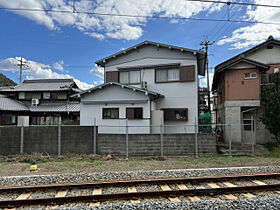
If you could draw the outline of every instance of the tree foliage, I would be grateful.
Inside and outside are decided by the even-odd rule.
[[[280,141],[280,74],[278,73],[273,75],[271,79],[271,83],[263,87],[261,98],[261,102],[263,109],[264,107],[264,112],[261,118],[261,120],[265,126],[265,128],[269,130],[271,134],[273,134],[276,138],[279,143]]]
[[[14,86],[17,84],[15,82],[11,80],[1,73],[0,74],[0,87],[3,86]]]

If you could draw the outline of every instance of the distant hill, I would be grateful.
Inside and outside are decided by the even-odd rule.
[[[4,75],[1,73],[0,74],[0,87],[3,86],[14,86],[17,84],[15,82],[8,78]]]

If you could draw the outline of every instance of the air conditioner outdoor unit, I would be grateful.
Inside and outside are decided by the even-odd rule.
[[[39,105],[39,99],[32,99],[31,104],[32,106],[36,106]]]
[[[146,81],[142,81],[141,84],[141,88],[146,89],[147,89],[147,82]]]

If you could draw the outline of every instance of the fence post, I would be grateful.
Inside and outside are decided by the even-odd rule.
[[[198,157],[198,128],[197,119],[195,116],[195,157]]]
[[[94,129],[93,133],[94,131],[93,138],[94,142],[93,143],[93,148],[94,146],[93,150],[94,154],[97,154],[96,147],[97,149],[96,141],[96,137],[97,135],[96,130],[97,132],[96,125],[96,119],[94,116],[94,128],[92,129]]]
[[[128,160],[128,121],[126,118],[126,157]]]
[[[58,133],[58,156],[61,156],[61,117],[59,117]]]
[[[20,139],[20,153],[23,153],[24,147],[24,132],[23,119],[22,120],[21,128]]]
[[[162,158],[163,156],[163,126],[161,121],[160,128],[160,152]]]
[[[228,124],[229,128],[229,155],[231,158],[232,154],[232,145],[231,132],[231,123],[229,118],[229,126]]]
[[[252,146],[251,144],[252,148],[252,156],[254,156],[254,129],[253,131],[254,128],[253,115],[251,115],[251,142]]]

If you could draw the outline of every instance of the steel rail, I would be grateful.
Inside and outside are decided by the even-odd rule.
[[[8,200],[0,201],[0,208],[5,208],[25,206],[36,205],[44,205],[61,204],[77,202],[85,202],[115,200],[126,200],[138,198],[151,198],[162,197],[181,196],[185,196],[190,195],[194,196],[207,195],[215,195],[231,193],[252,192],[259,191],[263,191],[276,190],[280,188],[280,184],[274,184],[270,185],[245,186],[227,187],[215,188],[193,189],[181,190],[159,191],[139,192],[125,193],[107,194],[79,196],[64,197],[44,198],[37,199],[15,200]]]
[[[213,181],[217,182],[225,180],[240,179],[244,179],[273,178],[280,177],[280,173],[267,173],[263,174],[242,174],[234,175],[218,176],[196,177],[173,178],[157,179],[134,180],[108,181],[100,182],[78,183],[55,184],[45,185],[39,185],[17,186],[0,186],[0,192],[5,192],[26,191],[46,190],[53,189],[66,189],[83,188],[104,187],[108,187],[130,185],[153,184],[169,183],[188,182],[202,182]]]

